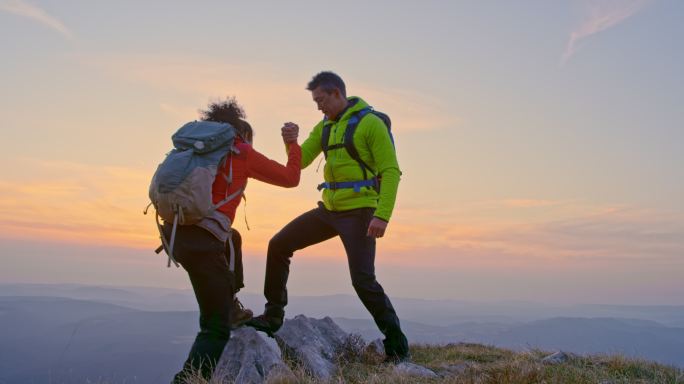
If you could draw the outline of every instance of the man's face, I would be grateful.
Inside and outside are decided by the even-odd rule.
[[[312,97],[315,103],[317,104],[318,110],[322,111],[328,119],[334,119],[344,108],[344,104],[340,100],[342,99],[339,90],[335,89],[329,93],[323,89],[319,86],[312,91]]]

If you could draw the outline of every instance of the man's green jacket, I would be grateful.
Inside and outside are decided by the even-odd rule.
[[[377,175],[381,176],[380,193],[371,187],[364,187],[357,193],[352,188],[330,189],[323,189],[323,203],[329,211],[344,211],[357,208],[369,207],[376,208],[374,216],[386,221],[390,219],[395,203],[401,172],[397,161],[395,149],[387,128],[380,118],[372,114],[367,114],[359,123],[353,137],[355,146],[361,158]],[[368,103],[357,97],[349,97],[349,106],[336,121],[324,119],[316,125],[302,145],[302,168],[308,167],[322,151],[321,142],[324,125],[330,125],[329,146],[343,142],[345,131],[350,117],[356,112],[368,107]],[[331,182],[360,181],[364,179],[364,173],[359,163],[352,158],[344,148],[329,150],[324,170],[324,181]],[[373,176],[368,174],[368,178]]]

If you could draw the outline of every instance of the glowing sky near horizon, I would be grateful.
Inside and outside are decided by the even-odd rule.
[[[285,161],[278,129],[285,120],[300,123],[303,136],[321,117],[304,86],[320,70],[335,70],[346,80],[348,91],[391,115],[403,178],[387,237],[378,242],[377,275],[391,296],[485,300],[528,300],[574,302],[684,304],[684,107],[683,3],[672,0],[584,0],[557,2],[350,1],[338,9],[322,2],[117,2],[0,0],[0,126],[4,144],[0,159],[0,282],[59,282],[190,287],[183,272],[166,270],[164,260],[150,251],[159,243],[152,217],[143,215],[150,176],[170,146],[170,135],[213,99],[235,95],[256,130],[255,147],[274,160]],[[245,238],[248,291],[261,291],[267,239],[297,214],[314,207],[319,195],[315,188],[322,175],[317,161],[303,172],[301,186],[288,191],[250,181],[246,211],[239,207],[236,225]],[[290,288],[293,294],[353,293],[339,241],[330,241],[295,255]],[[245,211],[252,230],[244,228]]]

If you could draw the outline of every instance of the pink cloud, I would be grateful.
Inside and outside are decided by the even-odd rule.
[[[634,15],[653,0],[592,0],[588,4],[590,15],[581,24],[578,28],[571,32],[566,48],[561,60],[561,64],[565,64],[577,51],[579,42],[591,36],[606,30],[624,21]]]
[[[57,31],[68,38],[72,38],[73,34],[61,21],[47,13],[45,10],[21,0],[0,1],[0,10],[4,11],[28,18]]]

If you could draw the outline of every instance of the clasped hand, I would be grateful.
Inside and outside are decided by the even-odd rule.
[[[297,124],[290,122],[286,122],[281,129],[281,133],[283,140],[286,144],[296,143],[298,138],[299,128]]]

